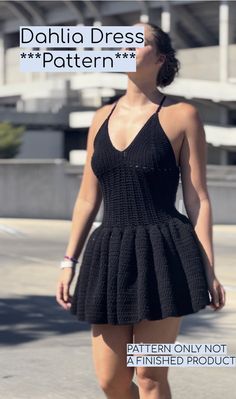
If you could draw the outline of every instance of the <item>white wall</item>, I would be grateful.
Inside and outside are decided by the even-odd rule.
[[[83,166],[77,165],[71,165],[65,160],[60,159],[48,161],[32,160],[13,160],[0,160],[0,217],[11,217],[63,219],[71,220],[74,203],[80,186],[83,170]],[[213,212],[213,223],[236,224],[236,166],[229,166],[207,165],[207,175],[208,189],[212,204]],[[182,195],[182,189],[180,184],[177,196],[176,207],[181,213],[185,213]],[[95,220],[101,222],[103,209],[103,202]]]
[[[26,130],[22,138],[22,143],[19,154],[15,157],[19,159],[26,158],[39,158],[43,159],[48,158],[63,158],[64,138],[64,132],[62,131],[49,130],[45,129],[46,130],[42,129],[38,130]]]

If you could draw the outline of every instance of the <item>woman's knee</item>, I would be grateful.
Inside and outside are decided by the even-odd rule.
[[[132,383],[132,381],[134,373],[134,369],[130,368],[127,368],[127,371],[122,373],[118,373],[115,375],[99,375],[98,378],[98,382],[100,387],[104,392],[105,393],[110,396],[114,396],[119,394],[122,398],[122,394],[128,392]]]
[[[123,326],[101,325],[92,325],[92,341],[94,365],[99,385],[105,393],[112,397],[116,397],[118,393],[128,392],[132,383],[135,368],[131,367],[128,367],[126,361],[126,349],[127,343],[132,342],[133,336],[132,326]]]
[[[156,367],[153,371],[153,368],[149,367],[137,367],[136,369],[137,381],[140,388],[145,391],[151,391],[154,389],[160,389],[168,384],[168,367]]]

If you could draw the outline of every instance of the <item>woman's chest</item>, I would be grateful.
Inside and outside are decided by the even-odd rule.
[[[95,174],[98,178],[105,173],[117,168],[131,168],[138,173],[140,172],[151,173],[160,171],[177,170],[178,168],[174,151],[170,141],[166,135],[155,115],[149,119],[132,140],[123,150],[116,148],[109,135],[107,123],[104,123],[97,133],[94,142],[94,152],[92,156],[91,163],[92,168]]]

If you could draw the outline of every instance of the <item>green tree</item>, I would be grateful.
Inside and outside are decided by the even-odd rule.
[[[5,121],[1,123],[0,124],[0,158],[14,158],[18,153],[20,147],[22,143],[22,137],[24,133],[26,128],[24,125],[16,127],[13,126],[10,122],[6,121]]]

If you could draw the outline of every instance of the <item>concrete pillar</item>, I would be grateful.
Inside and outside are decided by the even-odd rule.
[[[225,125],[229,123],[229,119],[228,110],[226,107],[222,106],[221,106],[219,110],[220,121],[220,125]]]
[[[145,23],[151,22],[149,20],[149,15],[147,14],[142,13],[140,16],[140,22]]]
[[[99,108],[102,104],[102,98],[101,91],[100,87],[95,88],[97,89],[94,88],[94,93],[95,103]],[[95,19],[93,23],[93,24],[94,27],[99,26],[97,27],[102,26],[102,20],[97,19],[97,20]],[[102,47],[96,47],[96,51],[102,51]]]
[[[220,165],[228,165],[228,151],[226,149],[222,148],[220,148]]]
[[[76,25],[76,27],[79,27],[77,28],[85,26],[84,23],[80,22],[79,21]],[[81,47],[76,47],[76,51],[75,49],[76,52],[80,51],[84,51],[84,49],[81,45]]]
[[[25,76],[25,77],[26,81],[25,79],[26,84],[30,85],[34,80],[34,72],[29,71],[27,72],[22,72]],[[26,50],[28,52],[33,51],[33,48],[27,48],[22,50]]]
[[[38,72],[37,75],[37,80],[42,82],[42,83],[48,79],[48,75],[49,73],[45,71],[40,71],[42,72]],[[39,48],[39,52],[44,52],[46,49],[42,47],[43,48]],[[33,75],[31,72],[31,79]]]
[[[171,30],[171,7],[168,1],[167,1],[163,2],[163,3],[161,15],[161,29],[166,32],[169,33]]]
[[[228,79],[229,63],[229,5],[227,0],[221,0],[220,4],[219,5],[219,80],[225,83]]]
[[[229,116],[228,109],[224,106],[222,105],[219,110],[220,121],[219,119],[219,121],[221,126],[227,125],[229,122]],[[220,154],[219,156],[220,160],[220,165],[228,165],[228,152],[226,149],[222,148],[220,148]]]
[[[175,29],[177,18],[178,20],[176,13],[176,8],[167,1],[163,3],[161,17],[161,26],[162,30],[169,34],[171,38],[171,40],[173,48],[177,49],[176,40],[176,34]]]
[[[229,44],[233,44],[234,42],[234,30],[236,14],[236,3],[233,1],[229,1],[228,8],[229,6]]]
[[[98,20],[94,20],[93,25],[93,27],[99,26],[98,27],[102,26],[102,21]],[[102,51],[102,47],[100,47],[94,46],[96,47],[96,51]]]
[[[6,82],[6,69],[5,52],[6,52],[5,45],[4,35],[0,35],[0,85],[4,85]]]

